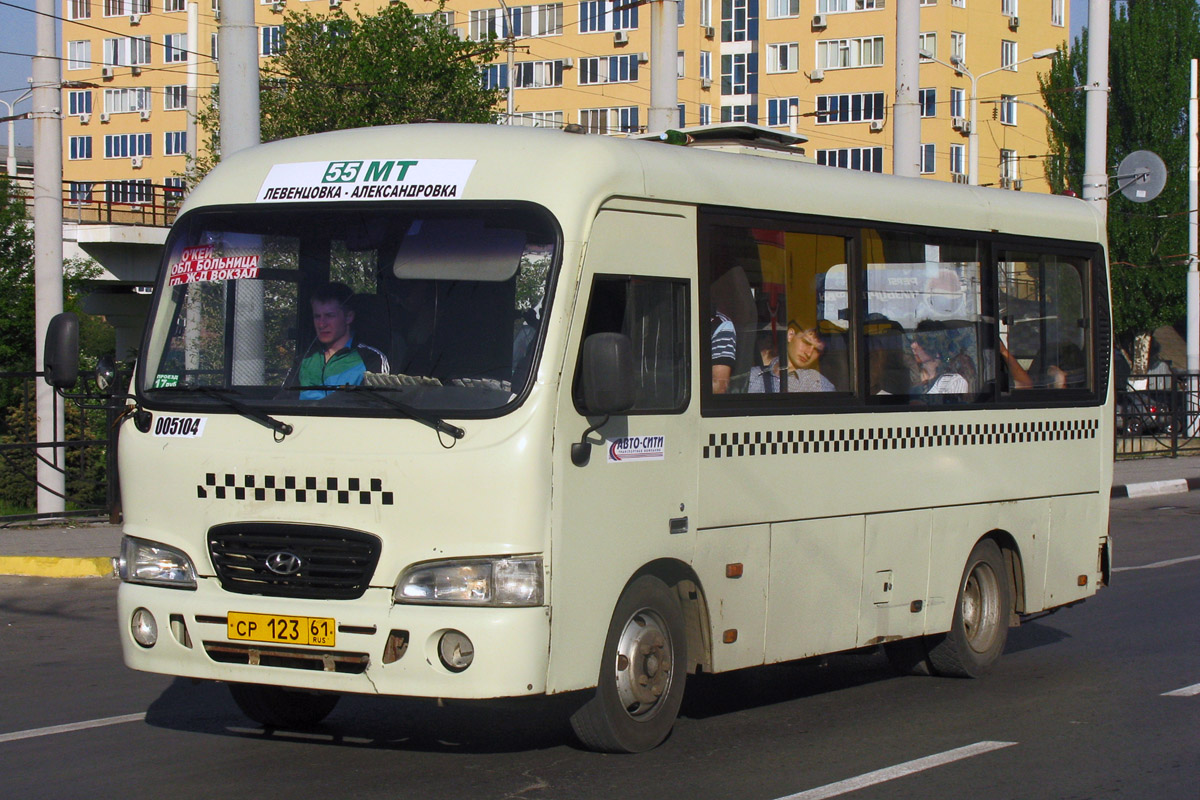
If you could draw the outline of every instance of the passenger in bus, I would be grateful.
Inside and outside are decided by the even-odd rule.
[[[713,394],[723,394],[728,392],[730,379],[737,360],[737,335],[732,320],[722,312],[714,309],[711,321],[711,356],[712,390]]]
[[[348,385],[361,385],[365,372],[390,373],[387,357],[380,351],[368,345],[355,341],[354,325],[356,313],[348,307],[354,292],[345,284],[332,282],[318,286],[310,296],[315,339],[300,364],[299,383],[300,387],[318,387]],[[303,389],[299,395],[302,400],[317,400],[326,397],[331,392],[321,389]]]
[[[835,390],[834,384],[819,372],[820,357],[826,346],[815,329],[804,329],[795,319],[788,324],[787,343],[787,382],[781,391],[792,392],[827,392]],[[780,391],[779,358],[774,358],[768,366],[756,368],[751,374],[748,389],[748,393],[766,393]]]
[[[1057,363],[1047,367],[1046,376],[1049,388],[1063,389],[1071,387],[1082,387],[1086,385],[1086,368],[1084,355],[1082,349],[1073,343],[1065,343],[1059,349]],[[1164,380],[1160,386],[1170,387],[1169,379]]]
[[[974,375],[974,368],[968,356],[956,347],[952,340],[949,327],[941,321],[924,320],[919,322],[911,340],[910,347],[918,366],[920,382],[913,387],[911,394],[940,395],[961,395],[970,393],[970,380]]]
[[[1010,352],[1002,340],[998,346],[998,352],[1010,378],[1011,384],[1011,389],[1019,390],[1032,388],[1033,382],[1028,372]]]

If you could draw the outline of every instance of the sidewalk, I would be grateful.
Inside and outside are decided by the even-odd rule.
[[[122,534],[119,526],[93,520],[82,519],[63,523],[44,523],[36,526],[0,528],[0,575],[19,575],[45,577],[107,577],[113,574],[112,558],[118,554]],[[1200,456],[1174,458],[1153,458],[1115,462],[1112,498],[1141,497],[1200,489]]]

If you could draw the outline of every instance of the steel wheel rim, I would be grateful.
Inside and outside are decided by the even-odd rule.
[[[620,704],[631,717],[640,720],[651,718],[661,707],[661,700],[668,695],[673,679],[673,645],[670,632],[662,616],[652,609],[643,608],[633,614],[626,623],[617,644],[616,661],[616,689]]]
[[[1000,597],[999,580],[991,565],[981,561],[973,566],[963,587],[961,609],[962,622],[967,643],[975,652],[984,653],[993,646],[1000,629]]]

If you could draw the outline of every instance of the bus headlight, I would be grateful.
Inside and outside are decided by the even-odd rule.
[[[195,571],[189,558],[182,552],[158,543],[127,536],[122,539],[121,555],[118,560],[118,571],[121,581],[182,589],[196,589]]]
[[[394,593],[394,600],[399,603],[453,604],[484,606],[539,606],[544,601],[542,557],[505,557],[501,558],[469,559],[424,563],[407,568],[398,580]]]

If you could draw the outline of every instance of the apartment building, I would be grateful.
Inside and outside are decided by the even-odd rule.
[[[680,127],[739,120],[807,135],[807,152],[821,163],[855,169],[892,172],[892,109],[895,98],[896,0],[679,0],[678,5],[678,98]],[[199,0],[197,41],[188,41],[187,0],[63,0],[63,50],[64,110],[64,174],[78,200],[150,203],[166,188],[182,187],[189,147],[186,104],[189,75],[196,83],[202,101],[218,77],[217,0]],[[932,179],[967,181],[969,128],[975,124],[980,151],[978,183],[1012,189],[1047,191],[1041,160],[1046,152],[1046,119],[1040,105],[1036,70],[1050,63],[1030,57],[1064,42],[1069,28],[1067,0],[919,0],[921,48],[931,56],[920,64],[921,172]],[[634,0],[589,0],[518,6],[491,0],[449,0],[441,11],[430,0],[406,0],[417,13],[436,13],[462,37],[511,39],[513,54],[503,52],[480,76],[486,85],[511,91],[511,117],[506,96],[497,109],[501,123],[552,126],[579,124],[592,133],[619,135],[645,130],[649,104],[650,9]],[[288,9],[324,10],[343,0],[259,0],[256,11],[261,58],[267,59],[283,45],[283,13]],[[366,13],[400,0],[344,0]],[[970,120],[973,75],[978,89],[980,119]]]

